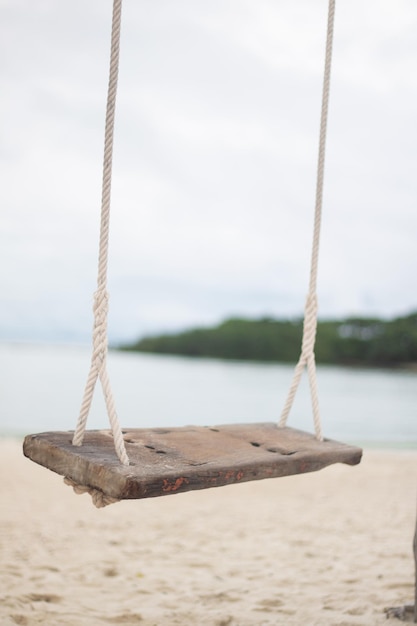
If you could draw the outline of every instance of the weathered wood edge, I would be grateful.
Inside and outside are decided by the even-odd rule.
[[[318,442],[312,435],[293,429],[280,429],[280,434],[296,439],[300,438],[312,445],[316,449],[296,452],[289,455],[269,455],[266,462],[263,458],[258,462],[232,459],[223,464],[215,459],[202,467],[194,466],[175,468],[170,467],[165,458],[156,467],[143,467],[143,474],[138,474],[138,468],[121,466],[114,452],[113,442],[107,431],[87,431],[85,443],[82,447],[74,447],[71,443],[72,432],[41,433],[34,435],[28,435],[25,439],[23,449],[27,457],[59,474],[69,477],[76,482],[101,491],[113,497],[121,499],[136,499],[166,495],[236,483],[317,471],[337,462],[355,465],[361,461],[362,449],[333,441]],[[275,428],[276,424],[258,424],[256,425],[227,425],[222,428],[231,429],[238,427]],[[101,436],[100,445],[95,447],[88,443],[89,437]],[[169,428],[179,434],[187,428]],[[126,432],[146,432],[140,429],[131,429]],[[131,446],[127,443],[128,454],[132,454]],[[189,427],[196,430],[204,430],[200,427]],[[159,429],[148,429],[155,433]],[[53,444],[48,438],[56,441]]]

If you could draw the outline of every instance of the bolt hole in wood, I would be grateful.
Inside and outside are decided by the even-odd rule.
[[[298,451],[291,451],[283,449],[281,449],[277,447],[270,447],[265,449],[269,452],[280,454],[289,456],[294,454]],[[253,442],[253,441],[249,443],[255,447],[262,447],[260,446],[264,445],[257,442]]]
[[[288,456],[295,454],[297,452],[296,450],[294,451],[286,450],[275,447],[274,447],[267,448],[267,451],[273,453],[275,453]]]
[[[144,447],[150,450],[152,450],[156,452],[158,454],[166,454],[166,451],[162,450],[157,450],[154,445],[149,445],[145,444]]]

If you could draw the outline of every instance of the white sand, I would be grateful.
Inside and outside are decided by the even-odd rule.
[[[384,607],[412,601],[414,568],[411,548],[416,511],[417,452],[366,451],[361,465],[353,468],[337,465],[314,474],[256,482],[155,499],[121,503],[97,511],[87,495],[77,497],[61,478],[22,457],[20,442],[1,440],[0,625],[96,626],[113,624],[138,625],[224,626],[285,625],[350,626],[401,623],[385,620]]]

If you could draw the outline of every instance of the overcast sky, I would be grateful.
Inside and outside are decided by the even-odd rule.
[[[146,333],[214,323],[229,316],[300,316],[308,287],[327,8],[326,0],[124,0],[115,144],[109,270],[110,311],[109,330],[111,341],[137,338]],[[92,323],[92,297],[96,284],[102,159],[112,0],[0,0],[0,339],[88,340]],[[323,221],[318,284],[320,317],[355,315],[395,316],[417,309],[417,9],[415,0],[340,0],[336,4],[335,39],[329,119]]]

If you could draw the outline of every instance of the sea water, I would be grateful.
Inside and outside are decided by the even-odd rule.
[[[293,365],[238,362],[109,351],[108,369],[120,423],[123,427],[178,426],[191,424],[210,425],[235,422],[278,421],[293,374]],[[71,430],[75,427],[90,363],[91,351],[89,347],[10,344],[0,344],[0,436],[16,436],[49,430]],[[323,431],[326,437],[369,446],[417,447],[417,372],[362,369],[327,366],[318,366],[318,382]],[[307,379],[304,374],[288,423],[292,427],[313,431],[311,404]],[[88,422],[88,429],[107,428],[108,422],[101,389],[98,381]]]

